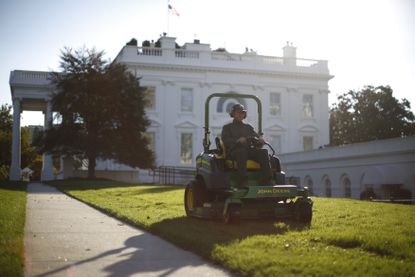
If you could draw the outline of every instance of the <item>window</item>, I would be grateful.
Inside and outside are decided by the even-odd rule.
[[[313,95],[305,94],[307,95],[303,95],[303,116],[306,117],[313,117]]]
[[[304,187],[308,187],[309,191],[309,195],[312,195],[310,196],[314,195],[313,186],[313,182],[310,176],[306,176],[304,182]]]
[[[313,137],[311,136],[304,136],[303,139],[303,147],[304,151],[308,151],[313,150]]]
[[[181,91],[181,111],[184,112],[193,112],[193,89],[191,88],[182,88]]]
[[[269,107],[270,111],[270,115],[276,116],[281,114],[281,108],[280,97],[280,93],[270,93],[270,105]]]
[[[155,110],[156,108],[155,88],[156,87],[146,87],[144,92],[144,96],[145,108],[151,110]]]
[[[192,137],[192,133],[182,133],[181,135],[180,160],[181,164],[192,164],[192,159],[193,159],[192,155],[193,149]]]
[[[349,178],[348,177],[344,177],[342,181],[344,190],[344,196],[347,198],[351,198],[351,183]]]
[[[281,149],[281,136],[279,135],[271,135],[270,138],[270,143],[273,148],[274,149],[276,153],[280,153],[282,152]]]
[[[325,191],[326,197],[330,197],[332,196],[331,187],[331,183],[329,178],[328,180],[328,176],[324,181]]]
[[[219,113],[229,113],[233,105],[238,103],[243,105],[246,109],[247,107],[245,100],[246,99],[240,98],[236,99],[234,98],[220,97],[217,103],[216,112]]]
[[[155,132],[148,132],[144,134],[146,135],[145,136],[148,140],[148,144],[149,142],[148,146],[154,153],[155,151]]]

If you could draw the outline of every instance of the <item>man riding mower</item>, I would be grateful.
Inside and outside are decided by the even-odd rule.
[[[204,151],[196,157],[196,174],[194,179],[187,184],[184,197],[184,205],[187,216],[203,218],[222,219],[227,223],[239,222],[240,218],[253,219],[259,218],[292,219],[307,224],[311,224],[312,214],[312,201],[308,196],[308,189],[286,184],[285,179],[285,174],[281,169],[279,159],[275,156],[275,152],[271,145],[265,142],[262,136],[262,106],[259,98],[253,95],[229,93],[215,93],[208,97],[205,104],[205,136],[203,141]],[[243,122],[247,112],[241,104],[233,105],[230,115],[234,118],[232,123],[226,124],[223,128],[221,137],[215,137],[216,149],[210,149],[209,113],[209,106],[210,100],[215,97],[242,98],[254,99],[258,106],[258,133],[256,133],[251,125]],[[272,151],[269,156],[267,149],[261,149],[265,145]]]

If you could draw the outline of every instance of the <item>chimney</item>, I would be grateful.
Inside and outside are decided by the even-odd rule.
[[[296,47],[294,47],[292,42],[288,42],[288,40],[286,46],[283,47],[283,52],[284,64],[286,65],[295,66],[296,64]]]

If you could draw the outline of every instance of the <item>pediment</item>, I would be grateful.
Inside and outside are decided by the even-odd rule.
[[[157,120],[151,119],[150,121],[150,125],[148,126],[153,127],[158,128],[156,127],[161,127],[161,122],[160,122]]]
[[[305,125],[301,127],[298,130],[301,132],[318,132],[318,128],[312,125]]]
[[[272,125],[268,127],[267,127],[264,129],[268,132],[272,131],[270,132],[281,132],[285,131],[285,128],[282,126],[278,124],[273,124],[275,125]]]
[[[176,128],[196,128],[199,126],[194,123],[189,121],[182,121],[184,122],[180,122],[175,125]]]

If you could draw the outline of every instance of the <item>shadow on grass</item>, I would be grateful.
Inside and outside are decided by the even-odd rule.
[[[102,189],[106,188],[127,187],[135,187],[140,186],[139,184],[131,183],[116,181],[105,179],[68,179],[66,180],[62,180],[43,182],[48,185],[53,186],[59,189],[80,190]]]
[[[59,189],[72,190],[94,190],[112,188],[133,187],[154,186],[143,189],[140,189],[140,194],[151,193],[160,193],[170,191],[184,189],[180,186],[163,186],[151,184],[143,184],[131,183],[116,181],[105,179],[69,179],[67,180],[52,181],[44,182],[48,185],[53,186]]]
[[[28,182],[18,181],[0,181],[0,189],[15,191],[26,191]]]
[[[179,190],[184,190],[184,188],[183,186],[163,185],[154,185],[154,187],[149,187],[144,189],[140,189],[139,194],[145,194],[160,193],[172,191]]]
[[[309,229],[309,225],[290,221],[254,220],[243,220],[238,224],[225,224],[219,220],[214,220],[191,218],[184,216],[171,219],[166,219],[150,226],[150,231],[166,239],[183,248],[197,253],[207,258],[211,258],[211,254],[217,244],[227,244],[239,240],[243,240],[252,236],[269,235],[282,235],[288,232],[305,230]]]

